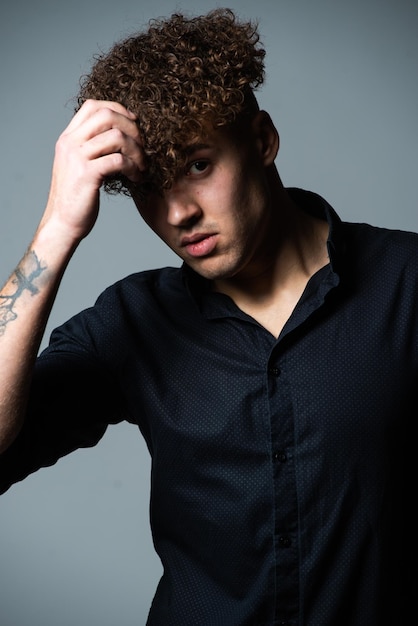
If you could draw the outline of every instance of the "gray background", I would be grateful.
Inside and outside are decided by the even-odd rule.
[[[261,105],[271,113],[281,136],[281,149],[276,162],[285,184],[310,188],[326,196],[344,219],[418,231],[418,219],[414,188],[417,174],[418,106],[418,9],[416,0],[231,0],[228,5],[243,17],[259,19],[262,39],[268,50],[266,83],[259,95]],[[123,425],[110,428],[98,447],[76,452],[14,486],[0,500],[0,626],[136,626],[144,624],[161,567],[154,553],[148,525],[149,456],[134,426]],[[46,202],[55,141],[70,119],[79,76],[88,70],[94,54],[146,24],[148,19],[181,10],[195,15],[220,5],[211,1],[119,0],[15,0],[9,4],[2,0],[0,19],[0,186],[1,190],[0,279],[6,279],[28,244]],[[131,271],[179,262],[145,227],[127,199],[104,198],[97,227],[78,250],[66,274],[47,331],[77,311],[91,304],[103,288]]]

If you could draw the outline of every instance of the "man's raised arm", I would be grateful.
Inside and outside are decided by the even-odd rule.
[[[0,452],[4,451],[18,434],[24,418],[33,367],[60,282],[68,263],[81,240],[92,230],[98,215],[100,187],[107,176],[122,174],[134,182],[139,181],[144,161],[135,116],[119,103],[88,100],[80,109],[57,141],[52,174],[51,186],[46,209],[27,252],[0,291]]]

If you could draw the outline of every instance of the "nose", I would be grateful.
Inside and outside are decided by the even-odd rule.
[[[189,226],[197,221],[201,216],[202,210],[196,199],[178,188],[172,188],[165,193],[165,198],[167,205],[167,220],[171,226],[184,227]]]

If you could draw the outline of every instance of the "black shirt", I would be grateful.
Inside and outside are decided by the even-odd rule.
[[[2,491],[37,468],[52,463],[75,448],[96,444],[109,424],[125,420],[138,425],[152,454],[151,522],[154,542],[165,569],[149,614],[149,626],[405,626],[414,614],[417,590],[416,436],[418,373],[418,235],[359,224],[343,223],[324,200],[308,191],[290,190],[299,205],[329,221],[329,264],[314,275],[278,339],[243,312],[227,296],[210,292],[206,281],[185,266],[134,273],[107,289],[93,307],[75,316],[52,334],[50,345],[37,360],[26,427],[16,441],[0,459],[0,486]]]

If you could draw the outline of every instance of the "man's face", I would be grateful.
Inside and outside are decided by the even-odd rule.
[[[167,245],[196,272],[211,280],[224,279],[239,275],[248,276],[258,272],[263,261],[263,243],[268,237],[271,218],[271,202],[266,173],[266,164],[259,141],[251,126],[243,139],[235,137],[232,133],[222,130],[213,131],[201,141],[196,141],[185,148],[189,158],[184,172],[180,174],[170,189],[164,191],[162,196],[152,192],[145,201],[136,202],[139,211],[146,222]]]

